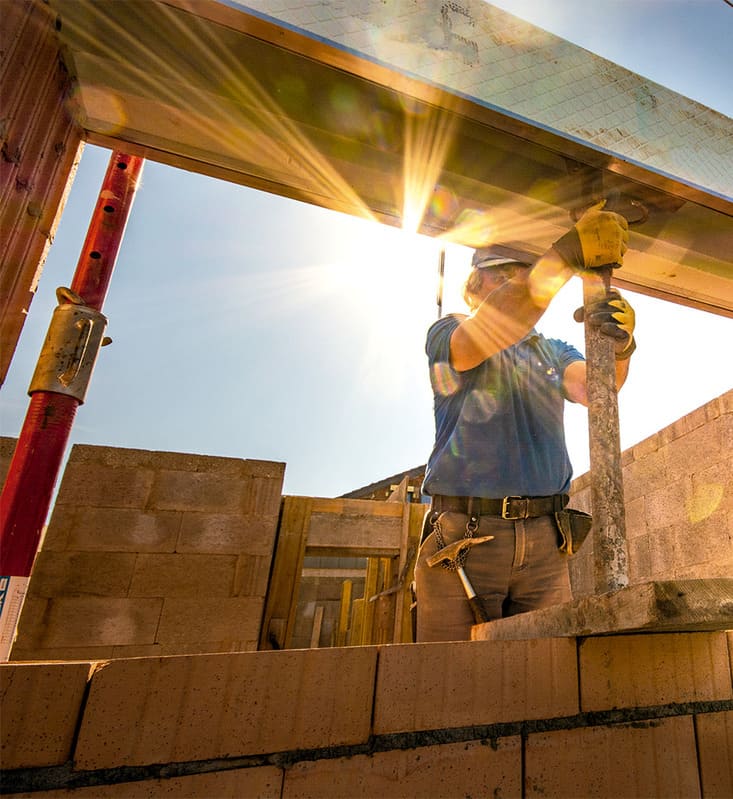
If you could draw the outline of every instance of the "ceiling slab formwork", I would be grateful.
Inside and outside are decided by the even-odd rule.
[[[633,220],[630,249],[615,280],[620,286],[733,317],[733,120],[478,0],[449,3],[434,1],[314,0],[125,0],[52,0],[65,62],[76,84],[74,112],[88,141],[255,188],[474,246],[494,240],[542,253],[564,230],[581,209],[602,196]]]

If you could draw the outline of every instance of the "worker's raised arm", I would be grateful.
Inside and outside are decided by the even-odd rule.
[[[603,202],[587,211],[574,226],[531,266],[519,262],[488,260],[485,267],[479,262],[468,279],[465,295],[472,311],[453,332],[450,343],[451,364],[458,372],[471,369],[493,355],[518,341],[532,329],[557,293],[578,270],[591,269],[614,263],[620,264],[627,247],[628,227],[626,220],[616,213],[602,211]]]
[[[479,288],[475,297],[478,302],[473,311],[453,332],[450,343],[451,364],[457,371],[465,371],[474,367],[493,355],[518,341],[531,330],[547,308],[551,300],[574,273],[554,250],[550,250],[532,267],[518,267],[512,277],[507,279],[495,270],[485,269],[481,271]]]

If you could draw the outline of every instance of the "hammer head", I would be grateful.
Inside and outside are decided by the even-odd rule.
[[[427,562],[430,567],[443,563],[455,564],[462,552],[475,546],[493,539],[495,536],[490,535],[471,538],[466,538],[460,539],[444,547],[436,553],[428,557]]]

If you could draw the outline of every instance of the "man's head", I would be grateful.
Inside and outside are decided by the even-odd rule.
[[[472,268],[463,288],[463,298],[472,310],[478,307],[488,294],[508,279],[514,276],[518,271],[527,269],[534,265],[535,258],[526,253],[501,245],[495,245],[476,249],[472,258]]]

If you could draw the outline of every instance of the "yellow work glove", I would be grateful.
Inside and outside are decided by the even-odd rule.
[[[587,317],[589,324],[600,329],[602,333],[615,339],[615,346],[616,360],[624,360],[630,357],[636,348],[635,340],[633,335],[635,327],[635,313],[632,307],[620,294],[617,290],[611,289],[603,299],[593,303],[587,310]],[[586,316],[586,309],[581,307],[574,312],[574,319],[579,322],[583,322]]]
[[[622,215],[602,210],[607,201],[603,200],[586,211],[571,230],[552,245],[567,265],[575,269],[592,269],[607,265],[618,267],[622,264],[624,254],[628,247],[628,223]]]

